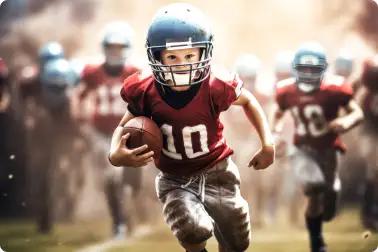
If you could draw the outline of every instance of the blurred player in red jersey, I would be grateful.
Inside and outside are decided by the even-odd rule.
[[[118,123],[127,109],[119,95],[124,79],[139,70],[127,61],[132,45],[132,40],[133,32],[130,26],[124,22],[113,22],[106,26],[102,42],[102,47],[105,58],[105,60],[99,64],[89,64],[84,67],[81,78],[82,82],[78,90],[79,101],[74,102],[74,109],[83,112],[83,100],[88,97],[93,100],[93,111],[90,112],[89,122],[94,131],[90,137],[93,140],[92,149],[94,153],[95,164],[103,169],[106,167],[105,176],[105,191],[113,223],[113,232],[114,238],[121,239],[125,238],[128,224],[129,231],[131,231],[130,220],[126,220],[123,203],[124,199],[123,194],[124,186],[128,184],[132,187],[134,199],[140,191],[142,171],[138,169],[111,167],[107,161],[107,155],[111,137],[114,128]]]
[[[75,161],[81,158],[76,156],[74,144],[75,140],[80,138],[78,128],[72,119],[70,111],[69,92],[77,82],[77,76],[68,61],[64,59],[63,48],[57,42],[48,42],[39,50],[39,68],[28,67],[23,70],[20,82],[20,99],[24,109],[23,114],[26,127],[29,169],[30,203],[34,206],[37,219],[38,230],[43,233],[49,233],[53,228],[54,216],[67,217],[72,217],[75,203],[75,198],[78,193],[77,180],[81,178],[76,174],[81,171],[79,163]],[[56,183],[57,178],[60,182],[65,181],[64,186],[60,187],[63,183]],[[70,195],[72,188],[75,193]],[[74,169],[69,169],[75,165]]]
[[[295,78],[284,80],[277,84],[276,98],[277,104],[274,114],[274,119],[272,123],[273,131],[279,134],[282,130],[280,120],[286,111],[290,111],[295,121],[296,132],[294,142],[296,149],[291,156],[292,165],[308,199],[308,203],[305,215],[306,224],[310,237],[311,252],[323,252],[327,251],[322,232],[322,221],[331,221],[335,215],[337,207],[337,197],[341,187],[337,171],[337,152],[345,152],[345,148],[338,135],[347,131],[363,119],[362,110],[353,99],[351,86],[344,82],[344,78],[336,76],[324,76],[328,63],[323,49],[318,43],[307,43],[298,49],[293,60],[293,66]],[[339,111],[343,107],[347,112],[345,116],[339,116]]]
[[[233,104],[242,106],[251,122],[255,126],[260,138],[262,147],[248,164],[256,169],[266,169],[274,160],[274,145],[266,119],[260,106],[252,94],[242,87],[242,83],[238,76],[224,73],[216,74],[210,71],[213,37],[206,19],[200,11],[188,4],[179,3],[169,5],[159,10],[149,27],[146,44],[149,59],[153,74],[136,74],[126,79],[121,94],[123,98],[128,104],[128,109],[113,135],[109,158],[114,165],[126,165],[138,167],[152,161],[152,151],[142,154],[149,146],[144,146],[134,149],[127,149],[125,145],[129,135],[124,135],[122,126],[133,117],[140,115],[151,117],[161,129],[165,140],[160,158],[155,160],[155,164],[161,171],[156,180],[157,195],[162,203],[165,220],[180,243],[187,251],[194,252],[206,251],[206,242],[214,233],[220,245],[219,251],[244,251],[248,248],[250,240],[250,226],[248,205],[240,193],[240,176],[237,168],[230,157],[233,152],[226,143],[222,133],[223,126],[219,120],[219,115]]]
[[[367,176],[363,202],[362,215],[361,215],[364,226],[378,232],[378,152],[377,146],[378,136],[378,55],[377,53],[376,55],[365,60],[360,80],[360,85],[356,95],[362,106],[365,117],[364,123],[360,129],[358,139],[367,170]]]

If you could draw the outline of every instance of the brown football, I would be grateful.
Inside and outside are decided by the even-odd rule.
[[[163,144],[163,139],[162,134],[160,129],[154,121],[149,118],[143,116],[139,116],[132,119],[128,121],[124,127],[126,133],[130,133],[130,137],[128,139],[126,144],[128,148],[133,149],[141,146],[147,144],[149,148],[146,152],[150,150],[154,151],[154,159],[159,159]]]

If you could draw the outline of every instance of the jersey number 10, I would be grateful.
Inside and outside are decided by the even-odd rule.
[[[207,146],[208,139],[206,126],[202,124],[194,126],[187,126],[182,129],[182,134],[185,153],[189,159],[198,157],[205,154],[209,152],[208,145]],[[183,159],[182,154],[177,152],[174,139],[173,132],[173,127],[167,124],[163,124],[161,127],[162,134],[166,136],[167,142],[167,149],[163,148],[162,151],[163,153],[173,159],[181,160]],[[198,132],[200,137],[199,136],[200,141],[201,151],[194,152],[192,140],[192,134]]]

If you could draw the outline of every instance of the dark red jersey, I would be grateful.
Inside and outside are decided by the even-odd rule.
[[[152,76],[142,77],[138,73],[125,80],[121,94],[122,98],[129,104],[130,111],[140,115],[144,115],[152,118],[160,128],[164,137],[164,145],[161,158],[155,161],[156,166],[161,170],[165,172],[177,175],[190,175],[200,171],[211,167],[215,164],[233,153],[223,137],[223,126],[219,119],[220,112],[227,110],[232,103],[237,99],[241,92],[242,82],[235,76],[231,77],[229,81],[223,81],[215,77],[211,76],[204,81],[202,83],[193,99],[183,107],[179,109],[175,109],[166,103],[159,92],[158,87]]]
[[[338,117],[340,108],[346,106],[352,98],[353,91],[350,85],[344,81],[344,78],[335,76],[327,76],[322,82],[319,90],[309,94],[304,93],[297,88],[294,78],[287,79],[282,81],[277,84],[276,97],[276,101],[282,111],[290,110],[295,120],[295,124],[296,130],[294,140],[295,145],[308,145],[318,149],[328,148],[332,147],[344,151],[345,148],[339,136],[335,133],[329,130],[328,126],[331,121]]]
[[[138,71],[136,67],[128,65],[125,66],[120,74],[116,76],[112,76],[107,73],[104,67],[104,64],[97,64],[95,65],[86,65],[83,71],[81,78],[85,86],[82,98],[90,91],[94,91],[94,110],[91,118],[91,122],[94,127],[101,132],[108,135],[111,135],[114,129],[121,119],[125,112],[127,107],[119,96],[120,89],[121,90],[123,81],[129,76]]]

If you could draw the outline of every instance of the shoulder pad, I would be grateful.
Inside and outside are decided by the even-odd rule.
[[[277,83],[276,87],[278,88],[282,88],[293,85],[295,82],[296,81],[295,78],[287,78],[289,79],[285,79],[278,82]]]

